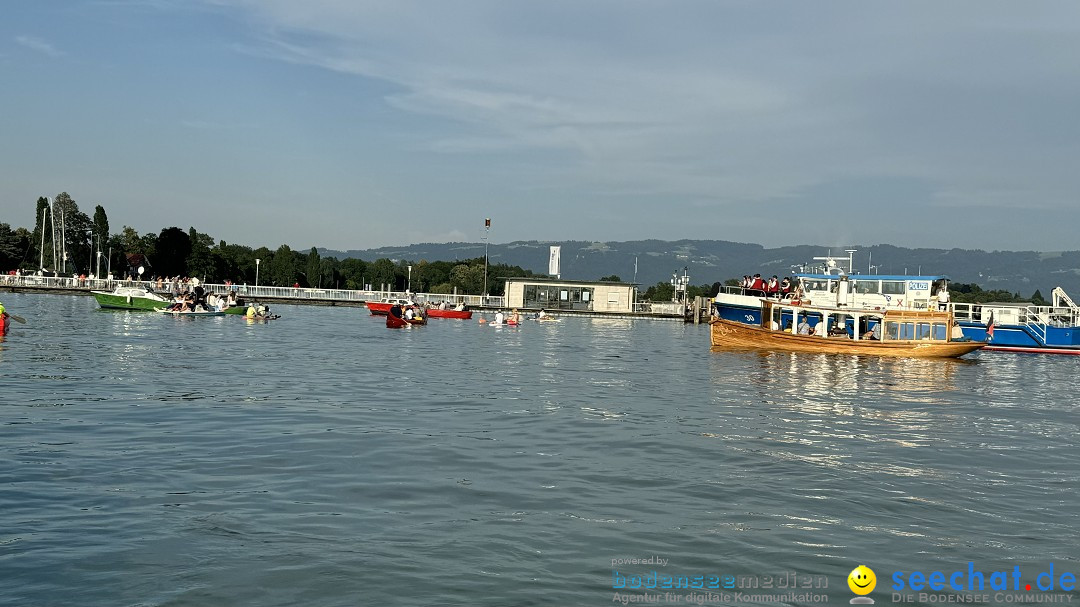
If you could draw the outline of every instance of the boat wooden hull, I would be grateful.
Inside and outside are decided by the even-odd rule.
[[[849,338],[829,338],[811,335],[801,335],[769,330],[723,319],[714,319],[710,324],[712,350],[739,349],[750,349],[832,354],[846,354],[918,358],[956,358],[984,347],[985,342],[954,342],[919,340],[888,341],[884,342],[872,340],[853,340]]]
[[[434,318],[443,318],[462,319],[467,320],[472,318],[472,311],[467,310],[463,311],[453,310],[441,310],[437,308],[430,308],[426,311],[428,316]]]

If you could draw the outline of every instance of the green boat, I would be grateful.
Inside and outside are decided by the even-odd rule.
[[[116,309],[152,311],[170,304],[171,300],[151,291],[141,287],[119,286],[113,292],[97,291],[91,291],[95,298],[102,309]]]

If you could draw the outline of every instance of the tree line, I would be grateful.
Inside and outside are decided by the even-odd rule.
[[[450,261],[376,259],[372,261],[350,258],[322,257],[314,247],[305,253],[283,244],[273,250],[226,243],[191,227],[187,230],[169,226],[156,233],[141,234],[125,224],[118,233],[111,232],[107,212],[97,204],[92,218],[80,210],[75,200],[65,191],[56,196],[51,206],[47,197],[38,198],[33,231],[0,222],[0,270],[34,272],[47,269],[65,274],[128,277],[144,264],[145,277],[193,276],[209,282],[231,281],[237,284],[322,288],[411,290],[415,292],[481,294],[485,289],[485,261],[483,257]],[[1033,305],[1050,305],[1038,290],[1026,301],[1020,294],[1001,290],[984,290],[975,283],[950,283],[952,301],[973,303],[1030,301]],[[505,278],[542,276],[517,266],[496,264],[487,266],[487,295],[503,296]],[[642,292],[641,301],[672,301],[675,286],[661,281]],[[715,296],[722,286],[718,283],[687,286],[687,298]],[[621,282],[618,276],[611,275],[598,280]],[[732,277],[723,284],[737,286],[740,280]]]
[[[143,266],[143,279],[158,277],[197,277],[204,281],[269,286],[297,286],[307,288],[380,289],[448,294],[481,294],[485,289],[485,261],[483,257],[450,261],[376,259],[372,261],[350,258],[322,257],[315,247],[306,252],[293,250],[284,244],[274,249],[231,244],[190,227],[186,231],[177,227],[166,227],[155,233],[140,234],[127,224],[117,233],[111,233],[107,213],[100,204],[95,207],[93,219],[80,210],[75,200],[64,192],[56,196],[51,206],[45,197],[38,198],[34,230],[0,223],[0,270],[32,273],[43,270],[58,274],[124,278],[137,274],[137,268]],[[532,271],[504,264],[488,264],[486,268],[487,295],[502,296],[505,278],[536,276]]]

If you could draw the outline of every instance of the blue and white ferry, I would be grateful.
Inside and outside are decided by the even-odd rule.
[[[794,286],[792,291],[781,297],[815,305],[868,310],[939,310],[938,293],[947,288],[946,276],[925,276],[861,274],[852,274],[850,258],[823,257],[814,259],[825,262],[805,272],[794,272],[789,278]],[[741,287],[728,286],[721,289],[714,299],[713,314],[721,318],[753,325],[761,325],[761,293],[749,291]],[[784,318],[781,322],[787,322],[791,318]],[[843,263],[849,264],[844,270]]]
[[[1019,303],[987,303],[981,304],[951,303],[947,294],[948,278],[942,275],[885,275],[853,273],[850,258],[821,257],[823,263],[807,272],[795,272],[790,276],[794,289],[784,298],[809,300],[811,304],[874,310],[908,309],[919,310],[949,309],[964,337],[974,341],[987,342],[986,350],[1080,355],[1080,309],[1059,286],[1052,290],[1052,306],[1036,306]],[[724,287],[713,301],[713,314],[719,317],[752,325],[761,325],[761,293],[749,293],[741,287]],[[781,319],[781,327],[792,319],[786,317]],[[855,332],[849,320],[848,333]]]

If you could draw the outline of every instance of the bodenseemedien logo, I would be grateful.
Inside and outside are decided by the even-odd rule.
[[[876,585],[876,575],[871,569],[863,565],[860,565],[851,571],[847,579],[850,590],[857,595],[848,602],[851,604],[874,604],[874,600],[867,595],[873,591]]]

